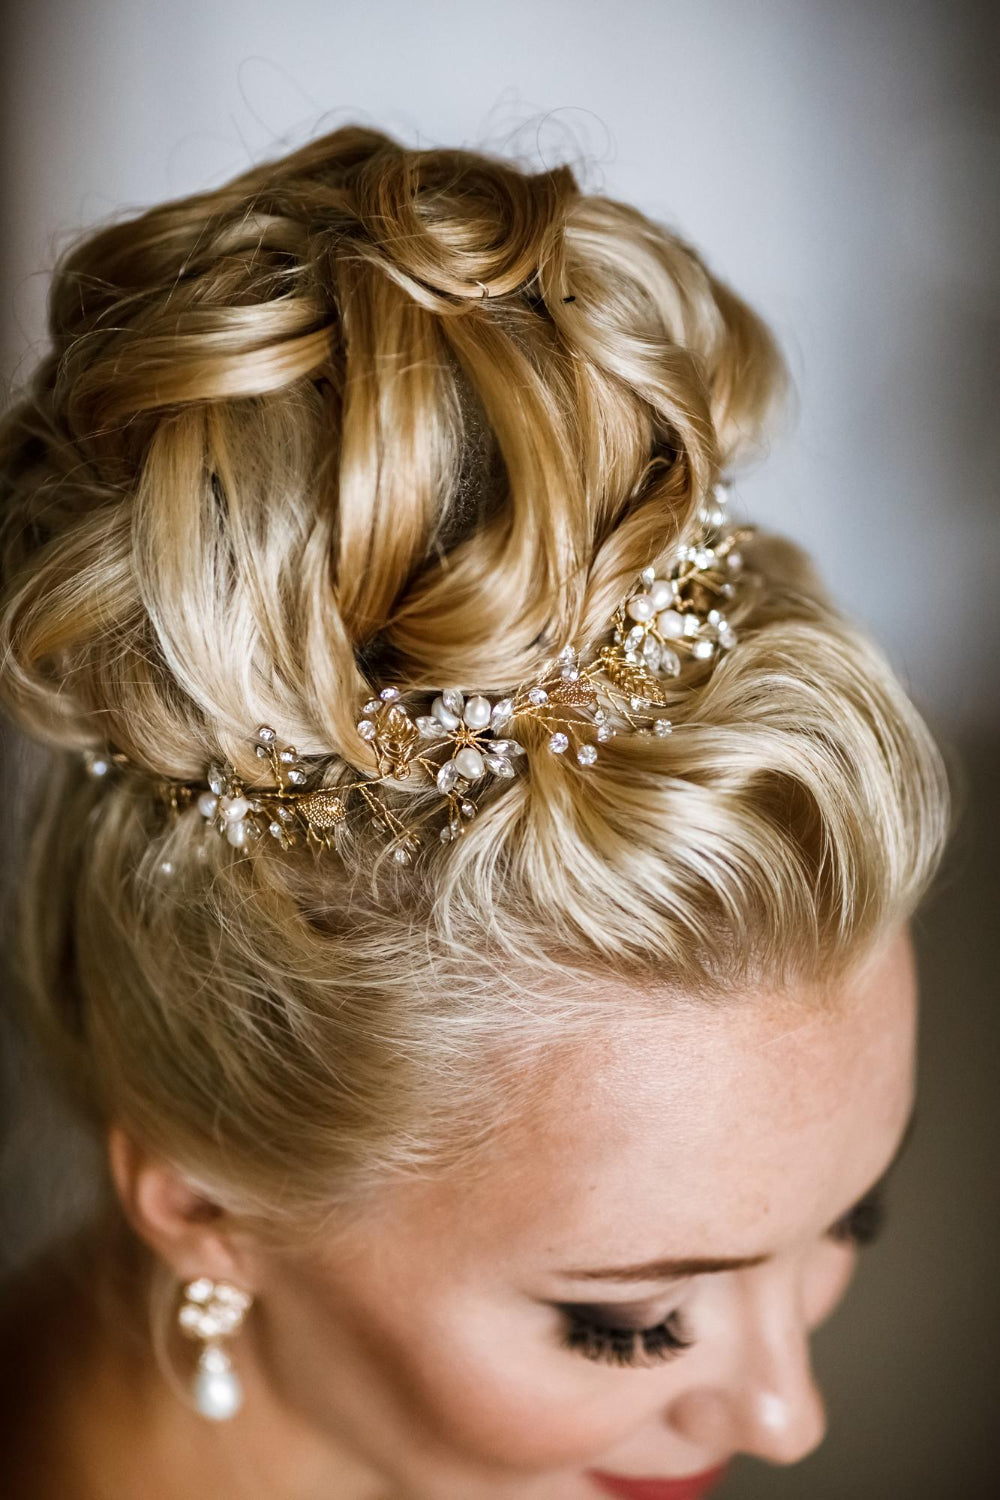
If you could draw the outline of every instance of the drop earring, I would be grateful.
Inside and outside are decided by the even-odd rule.
[[[203,1344],[192,1386],[194,1402],[201,1415],[212,1420],[225,1420],[235,1415],[242,1405],[243,1395],[242,1387],[222,1342],[237,1333],[253,1300],[250,1295],[226,1282],[200,1277],[183,1287],[184,1298],[178,1313],[178,1323],[183,1334],[189,1338],[201,1340]]]

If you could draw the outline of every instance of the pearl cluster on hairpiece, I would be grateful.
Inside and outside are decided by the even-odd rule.
[[[495,782],[508,782],[531,760],[518,734],[527,720],[544,725],[548,753],[571,756],[584,769],[597,762],[600,746],[619,733],[665,736],[673,729],[665,713],[668,680],[680,675],[685,659],[710,663],[735,646],[738,635],[724,613],[744,564],[737,544],[756,529],[731,525],[726,518],[726,487],[720,484],[698,509],[696,538],[675,548],[664,568],[646,567],[611,619],[604,639],[584,654],[567,644],[535,682],[497,700],[453,685],[435,694],[426,709],[410,709],[399,686],[384,686],[363,703],[356,730],[376,756],[376,773],[333,786],[309,785],[333,759],[327,755],[313,771],[293,746],[280,744],[275,728],[262,724],[255,733],[255,754],[270,766],[271,786],[248,785],[230,765],[212,764],[203,784],[159,781],[159,793],[175,813],[194,803],[207,824],[238,850],[267,837],[286,849],[303,841],[316,847],[341,847],[352,801],[364,803],[371,824],[386,837],[395,862],[409,864],[424,843],[421,830],[402,819],[382,791],[388,782],[437,793],[447,817],[436,833],[444,844],[461,837],[477,810],[477,798]],[[121,755],[91,756],[91,772],[104,775]]]

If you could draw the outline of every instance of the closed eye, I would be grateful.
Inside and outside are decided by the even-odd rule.
[[[694,1343],[678,1309],[656,1324],[645,1327],[622,1327],[606,1319],[595,1304],[579,1304],[558,1304],[566,1320],[561,1342],[563,1346],[592,1360],[620,1366],[634,1366],[676,1358]],[[880,1182],[829,1230],[827,1237],[837,1242],[863,1247],[874,1242],[883,1230],[887,1214],[885,1182]]]
[[[886,1191],[884,1183],[880,1183],[867,1194],[840,1220],[829,1231],[830,1237],[837,1241],[866,1246],[874,1242],[884,1230],[887,1214]]]

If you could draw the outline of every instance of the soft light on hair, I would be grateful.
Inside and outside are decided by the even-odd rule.
[[[231,1206],[274,1228],[349,1209],[392,1175],[472,1160],[534,1087],[534,1067],[633,1007],[820,980],[844,972],[921,899],[949,833],[948,779],[939,749],[881,651],[835,608],[799,547],[763,532],[743,550],[767,584],[735,647],[696,691],[676,691],[671,736],[611,740],[585,771],[526,731],[529,770],[491,790],[465,836],[410,869],[374,867],[379,835],[356,826],[357,867],[265,841],[248,856],[204,836],[196,811],[166,822],[150,794],[88,779],[77,751],[110,743],[152,773],[199,779],[213,758],[259,777],[248,738],[262,721],[305,754],[336,754],[352,776],[373,762],[355,727],[358,705],[387,680],[421,691],[454,684],[495,696],[532,677],[562,644],[593,641],[642,568],[669,549],[711,483],[755,453],[784,373],[769,331],[681,239],[631,206],[580,192],[569,167],[537,173],[468,150],[408,150],[378,131],[350,126],[227,184],[94,232],[61,260],[51,295],[52,350],[2,426],[2,693],[15,722],[55,750],[36,829],[21,918],[23,964],[37,1020],[79,1102],[99,1126],[116,1120]]]

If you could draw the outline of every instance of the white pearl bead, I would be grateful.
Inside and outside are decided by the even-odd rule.
[[[247,824],[241,820],[229,822],[226,828],[226,838],[231,845],[238,848],[243,846],[246,842],[247,836]]]
[[[650,620],[655,612],[652,599],[649,594],[639,594],[628,600],[626,607],[627,614],[633,619],[639,622],[644,622]]]
[[[225,819],[235,821],[242,819],[249,810],[249,802],[244,797],[232,797],[224,796],[220,799],[219,806]]]
[[[205,818],[209,818],[213,816],[218,805],[218,797],[214,794],[210,792],[202,792],[198,798],[197,803],[198,810]]]
[[[457,728],[460,722],[459,716],[446,706],[442,697],[438,696],[433,701],[431,708],[431,713],[445,729],[450,730]]]
[[[659,612],[670,606],[673,600],[673,589],[669,580],[656,579],[649,589],[649,596],[652,602],[654,611]]]
[[[241,1408],[243,1400],[242,1388],[239,1380],[228,1363],[224,1368],[208,1368],[200,1366],[195,1377],[193,1391],[195,1403],[200,1414],[211,1420],[217,1421],[228,1420]]]
[[[462,776],[469,780],[475,780],[483,776],[485,772],[485,764],[482,754],[473,747],[467,746],[459,750],[453,759]]]
[[[677,639],[683,635],[684,627],[683,615],[678,611],[673,609],[667,609],[658,614],[656,621],[657,629],[665,639]]]
[[[463,714],[464,722],[473,729],[483,729],[490,723],[491,707],[487,698],[482,696],[473,696],[466,701]]]

